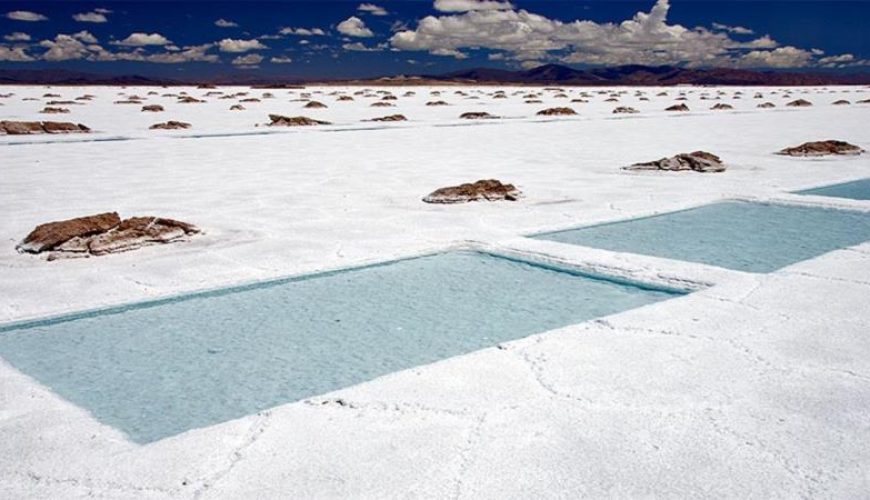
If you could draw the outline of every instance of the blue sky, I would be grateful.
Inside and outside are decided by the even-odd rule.
[[[870,13],[870,1],[749,1],[659,0],[636,1],[536,0],[468,0],[318,1],[174,2],[164,1],[52,2],[33,0],[25,2],[0,2],[0,68],[60,68],[105,73],[133,73],[157,76],[195,77],[234,74],[340,77],[442,72],[480,66],[519,69],[554,62],[578,67],[626,64],[672,64],[696,67],[719,67],[870,72],[870,42],[865,25]]]

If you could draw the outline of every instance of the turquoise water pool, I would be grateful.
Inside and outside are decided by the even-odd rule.
[[[804,194],[833,197],[860,200],[870,200],[870,178],[850,182],[816,188],[807,190],[799,191],[798,194]]]
[[[870,239],[870,213],[807,207],[741,202],[722,202],[687,210],[642,218],[537,235],[536,238],[615,251],[642,254],[713,265],[737,270],[753,272],[768,272],[836,249],[858,244]]]
[[[633,286],[480,253],[452,252],[360,268],[200,294],[40,322],[0,327],[0,357],[73,403],[90,411],[97,420],[122,430],[135,442],[145,443],[356,384],[392,372],[432,362],[552,329],[675,297],[678,293]]]

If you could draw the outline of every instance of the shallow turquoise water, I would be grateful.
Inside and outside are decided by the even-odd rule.
[[[843,210],[737,202],[722,202],[687,210],[643,218],[538,235],[537,238],[616,251],[649,255],[712,265],[749,272],[768,272],[840,248],[855,245],[870,239],[870,214]]]
[[[861,200],[870,200],[870,178],[839,184],[800,191],[799,194],[806,194],[850,199]]]
[[[635,287],[484,254],[455,252],[393,262],[380,265],[209,293],[84,315],[71,319],[0,328],[0,356],[72,402],[90,411],[98,420],[122,430],[135,442],[145,443],[355,384],[392,372],[476,350],[518,338],[674,297],[675,293]]]

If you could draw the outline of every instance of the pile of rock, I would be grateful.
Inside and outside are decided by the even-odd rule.
[[[332,124],[330,122],[312,119],[304,116],[289,117],[275,114],[270,114],[269,117],[272,122],[266,125],[271,126],[303,126],[326,125]]]
[[[189,236],[201,232],[195,226],[178,220],[154,217],[135,217],[122,220],[116,212],[101,214],[43,224],[36,227],[16,248],[21,253],[48,253],[49,260],[66,257],[88,257],[128,251],[151,245],[183,241]]]
[[[431,101],[426,103],[426,106],[444,106],[448,105],[448,103],[442,100],[437,100],[439,101]]]
[[[775,104],[771,102],[763,102],[765,103],[758,104],[757,107],[758,108],[767,109],[776,107],[775,106]]]
[[[324,104],[318,101],[310,101],[303,107],[311,109],[320,108],[324,108],[328,107]]]
[[[54,107],[45,106],[40,112],[40,113],[47,114],[61,114],[70,113],[70,110],[66,108]]]
[[[797,99],[786,104],[786,106],[791,107],[807,107],[812,106],[812,102],[802,99]]]
[[[635,114],[640,112],[636,109],[631,107],[625,106],[622,106],[615,108],[612,113],[615,114]]]
[[[487,201],[496,201],[500,200],[515,201],[521,196],[521,192],[512,184],[506,184],[494,179],[488,180],[480,180],[473,183],[469,183],[437,189],[422,199],[425,203],[430,203],[447,204],[486,200]]]
[[[147,105],[142,107],[141,111],[144,112],[163,112],[164,110],[163,106],[156,104],[152,104],[154,105]]]
[[[842,99],[833,102],[832,105],[851,105],[851,102],[847,100]]]
[[[543,116],[555,116],[574,115],[578,114],[572,108],[566,107],[557,107],[553,108],[548,108],[537,112],[536,115]]]
[[[189,123],[171,120],[169,121],[155,124],[149,127],[149,129],[154,130],[168,130],[187,129],[191,128],[191,124]]]
[[[664,158],[654,161],[634,164],[623,168],[624,170],[639,171],[653,170],[654,171],[684,171],[709,172],[724,172],[726,168],[719,157],[711,153],[702,151],[696,151],[691,153],[684,153],[668,158]]]
[[[497,119],[498,117],[490,114],[487,112],[466,112],[461,114],[459,118],[464,119]]]
[[[381,117],[373,118],[366,121],[377,122],[392,122],[407,121],[407,119],[404,115],[400,114],[396,114],[394,115],[390,115]]]
[[[865,152],[862,148],[844,141],[834,140],[807,142],[798,146],[786,148],[778,152],[777,154],[796,157],[813,157],[835,155],[858,155]]]
[[[678,112],[686,112],[690,111],[689,107],[684,103],[679,103],[681,104],[676,104],[669,107],[665,109],[665,111]]]
[[[77,124],[69,122],[58,122],[46,121],[40,122],[36,121],[32,122],[24,121],[0,121],[0,135],[21,135],[45,133],[51,134],[60,133],[86,133],[92,130],[83,124]]]
[[[730,104],[722,103],[718,103],[716,104],[709,109],[713,110],[730,110],[735,109]]]

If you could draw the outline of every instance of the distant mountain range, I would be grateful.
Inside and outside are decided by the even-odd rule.
[[[851,75],[744,70],[723,68],[693,69],[670,66],[655,66],[629,65],[581,70],[555,64],[548,64],[527,70],[517,71],[488,68],[477,68],[436,75],[394,76],[364,79],[306,79],[290,76],[271,77],[252,75],[228,75],[201,80],[182,80],[148,77],[136,75],[104,75],[64,70],[26,70],[0,69],[0,84],[100,85],[188,85],[193,84],[254,85],[263,87],[321,83],[329,84],[410,85],[435,84],[461,84],[465,83],[585,86],[629,85],[635,86],[698,85],[772,85],[776,86],[815,85],[870,84],[870,73]]]

